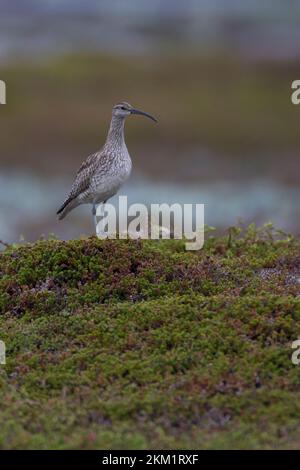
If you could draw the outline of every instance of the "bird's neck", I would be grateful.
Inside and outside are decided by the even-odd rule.
[[[106,145],[112,144],[112,142],[114,146],[118,146],[122,147],[125,143],[124,134],[124,126],[125,120],[123,117],[113,116],[111,120],[111,121],[106,141]]]

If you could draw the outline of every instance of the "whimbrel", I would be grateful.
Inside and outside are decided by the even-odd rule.
[[[94,218],[95,228],[97,224],[96,213],[96,206],[101,203],[106,203],[108,199],[115,195],[130,175],[132,164],[124,139],[124,126],[125,118],[132,114],[143,115],[157,122],[155,118],[149,114],[134,108],[128,102],[121,102],[114,106],[112,112],[112,117],[106,141],[102,149],[91,155],[84,161],[78,171],[70,191],[64,202],[57,212],[59,220],[63,219],[68,213],[76,207],[82,204],[92,204],[92,213]]]

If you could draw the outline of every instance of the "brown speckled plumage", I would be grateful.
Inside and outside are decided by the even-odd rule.
[[[131,114],[143,114],[155,120],[152,116],[135,109],[129,103],[123,102],[114,106],[110,126],[105,144],[101,150],[89,156],[82,164],[78,171],[69,193],[63,204],[58,211],[59,219],[63,219],[70,211],[79,205],[87,203],[93,204],[93,209],[98,204],[106,201],[115,194],[130,175],[132,165],[130,156],[125,143],[124,134],[124,126],[125,118]]]

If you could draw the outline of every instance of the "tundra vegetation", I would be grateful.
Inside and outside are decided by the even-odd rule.
[[[24,448],[28,449],[167,448],[299,448],[300,397],[299,392],[300,367],[293,365],[291,343],[300,336],[300,241],[274,231],[270,225],[258,230],[252,225],[243,231],[232,226],[225,236],[214,236],[208,232],[203,250],[193,252],[184,250],[184,240],[145,241],[137,240],[100,240],[95,237],[67,242],[51,239],[34,243],[8,246],[0,255],[0,339],[6,342],[7,364],[0,366],[0,448],[5,449]]]

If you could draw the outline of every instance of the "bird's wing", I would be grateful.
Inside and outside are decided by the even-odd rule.
[[[89,156],[81,165],[77,173],[69,194],[68,197],[69,200],[73,199],[79,196],[79,195],[87,190],[90,184],[91,178],[95,171],[99,165],[101,160],[99,153],[96,153]]]
[[[102,157],[106,157],[96,152],[88,157],[82,164],[79,169],[77,173],[73,183],[70,191],[64,202],[57,212],[59,215],[67,207],[69,203],[75,199],[81,194],[87,190],[90,184],[91,178],[98,167],[101,163]]]

